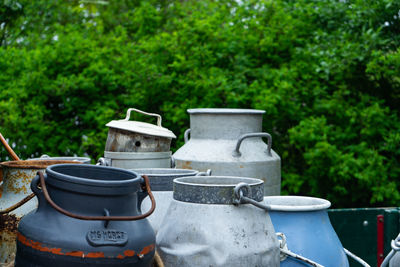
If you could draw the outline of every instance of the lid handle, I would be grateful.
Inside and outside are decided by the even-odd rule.
[[[161,124],[162,119],[160,115],[158,114],[152,113],[148,113],[135,108],[130,108],[127,110],[127,114],[125,119],[124,120],[128,121],[130,118],[131,111],[134,111],[145,115],[157,117],[157,126],[162,127]]]

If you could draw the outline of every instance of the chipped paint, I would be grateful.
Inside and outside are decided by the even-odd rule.
[[[48,247],[39,242],[29,239],[24,236],[20,233],[17,233],[17,239],[20,243],[33,249],[38,250],[44,252],[48,252],[57,255],[62,255],[83,258],[105,258],[104,252],[86,252],[77,250],[68,252],[63,252],[63,248],[56,248]],[[123,253],[116,256],[108,256],[107,258],[113,258],[122,259],[135,256],[137,253],[133,250],[127,250],[123,251]],[[141,254],[145,255],[151,252],[155,249],[155,244],[150,244],[142,249]]]
[[[155,245],[153,244],[150,245],[145,247],[144,247],[142,251],[141,250],[140,254],[145,255],[149,253],[155,249]]]
[[[135,255],[135,251],[131,250],[126,250],[125,249],[124,254],[126,257],[131,257]]]

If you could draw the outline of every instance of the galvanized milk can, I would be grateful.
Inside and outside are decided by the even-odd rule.
[[[213,175],[229,175],[258,178],[264,180],[264,191],[265,195],[280,195],[281,176],[280,167],[280,158],[272,149],[272,140],[271,135],[262,132],[262,117],[265,111],[249,109],[220,109],[208,108],[206,109],[189,109],[190,119],[190,129],[185,132],[185,144],[177,150],[173,157],[177,168],[196,169],[200,171],[205,171],[212,168]],[[267,137],[268,144],[263,143],[262,137]]]
[[[152,215],[148,217],[148,219],[153,228],[156,233],[160,227],[162,221],[173,198],[173,180],[176,178],[192,176],[208,176],[211,174],[211,170],[205,173],[196,170],[182,169],[160,168],[149,168],[147,169],[136,169],[132,170],[142,175],[145,175],[149,178],[152,191],[157,204],[157,208]],[[147,210],[151,207],[151,203],[149,199],[145,199],[142,203],[141,210]]]
[[[150,190],[149,182],[147,177],[142,177],[131,171],[115,168],[90,165],[71,165],[61,164],[48,167],[45,176],[41,173],[33,179],[31,186],[39,201],[39,205],[37,210],[23,217],[18,228],[16,266],[132,266],[149,267],[153,259],[155,248],[155,234],[149,223],[145,218],[151,214],[155,207],[155,202]],[[142,200],[148,195],[152,198],[152,208],[144,214],[139,211]]]
[[[76,163],[71,161],[50,161],[42,160],[38,161],[32,160],[27,161],[10,161],[0,163],[4,173],[3,182],[0,187],[0,264],[11,262],[15,256],[16,248],[15,242],[17,233],[17,227],[21,217],[33,210],[37,207],[37,202],[30,188],[31,180],[35,177],[38,170],[45,170],[47,166],[59,163]]]
[[[139,168],[167,168],[171,167],[171,155],[170,146],[172,138],[177,138],[171,131],[161,126],[161,116],[157,114],[144,112],[138,109],[130,108],[127,112],[126,118],[122,120],[114,120],[105,125],[109,127],[108,135],[105,147],[104,157],[99,160],[99,165],[104,165],[128,169]],[[136,112],[157,118],[157,125],[136,121],[130,121],[130,116],[132,111]]]
[[[264,204],[269,207],[269,213],[276,232],[281,234],[281,246],[286,250],[306,258],[318,264],[313,266],[336,267],[345,267],[349,266],[345,251],[330,222],[327,211],[330,206],[330,202],[326,200],[318,198],[297,196],[272,196],[270,197],[264,197]],[[303,267],[305,263],[283,253],[282,261],[280,266],[285,267]]]
[[[234,188],[238,183],[245,182],[253,200],[257,203],[262,203],[264,189],[262,180],[250,178],[212,176],[208,177],[186,177],[174,179],[174,188],[173,199],[157,234],[157,249],[166,267],[211,266],[215,267],[224,266],[237,267],[261,266],[279,267],[279,244],[270,219],[267,212],[249,204],[235,206]]]

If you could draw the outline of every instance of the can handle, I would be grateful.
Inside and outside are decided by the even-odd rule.
[[[187,143],[189,140],[189,136],[191,129],[190,128],[186,130],[185,129],[184,136],[184,143]]]
[[[211,169],[207,169],[207,171],[203,172],[199,172],[194,176],[211,176],[212,172],[212,170]]]
[[[161,115],[158,114],[145,112],[141,110],[134,108],[129,108],[127,111],[127,112],[126,116],[124,120],[128,121],[130,118],[131,111],[134,111],[145,115],[157,117],[157,126],[162,127],[161,125],[162,119]]]
[[[36,194],[32,193],[27,196],[23,198],[23,199],[11,206],[3,210],[0,210],[0,215],[9,213],[10,212],[20,207],[24,204],[36,196],[34,195]]]
[[[391,259],[394,255],[400,251],[400,233],[395,239],[391,241],[391,247],[392,249],[382,262],[381,267],[385,267],[388,266]]]
[[[0,134],[0,141],[3,145],[9,154],[13,159],[17,161],[20,160],[20,159],[9,145],[1,133]]]
[[[147,213],[136,216],[86,216],[72,213],[62,208],[55,203],[51,198],[47,190],[46,184],[45,182],[47,175],[42,173],[41,170],[37,172],[39,179],[33,179],[31,187],[36,187],[35,194],[39,193],[37,186],[40,184],[38,183],[40,180],[41,190],[42,194],[43,192],[44,197],[49,204],[56,210],[61,213],[65,215],[76,219],[85,220],[94,220],[117,221],[130,221],[143,219],[147,217],[152,214],[155,209],[156,203],[153,195],[151,191],[150,186],[149,178],[145,175],[141,176],[144,178],[144,184],[142,184],[142,190],[147,192],[150,198],[152,204],[150,209]]]
[[[272,138],[270,134],[268,133],[261,132],[257,133],[249,133],[241,135],[238,140],[234,151],[233,152],[233,156],[235,157],[239,157],[241,156],[241,152],[239,151],[242,141],[247,138],[256,137],[267,137],[268,140],[267,145],[267,154],[270,156],[272,156],[271,152],[272,142]]]
[[[363,266],[365,267],[369,267],[371,266],[359,257],[354,254],[345,248],[343,248],[346,255],[350,257],[359,263]],[[384,267],[384,265],[381,265],[381,267]]]

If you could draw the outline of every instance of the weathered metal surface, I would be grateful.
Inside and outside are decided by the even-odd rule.
[[[329,220],[327,209],[330,205],[329,201],[322,199],[308,197],[294,196],[270,196],[264,198],[264,203],[270,208],[269,212],[275,231],[283,233],[286,236],[287,248],[291,251],[306,258],[326,267],[348,267],[349,265],[344,249]],[[280,266],[285,267],[303,267],[304,264],[290,257],[281,262]]]
[[[110,166],[115,167],[126,169],[147,168],[171,168],[171,156],[172,152],[168,151],[169,152],[118,152],[104,151],[104,157],[106,164],[106,166]]]
[[[249,197],[258,202],[263,201],[264,189],[262,180],[258,179],[240,177],[220,176],[211,176],[207,177],[185,177],[174,180],[174,190],[173,199],[184,202],[207,204],[236,204],[234,190],[239,181],[248,184],[251,191],[249,193]]]
[[[89,164],[91,163],[91,159],[88,157],[70,157],[66,156],[56,157],[51,157],[45,154],[38,158],[27,159],[30,160],[60,160],[77,161],[85,164]]]
[[[157,208],[152,215],[149,216],[148,219],[153,228],[156,233],[160,227],[160,225],[173,198],[173,181],[175,178],[198,175],[200,173],[196,170],[179,169],[163,168],[149,168],[145,169],[134,169],[132,170],[142,175],[147,175],[150,180],[150,184],[157,204]],[[147,197],[142,203],[141,208],[142,212],[148,210],[151,206],[151,201]]]
[[[46,167],[53,164],[62,163],[77,163],[72,161],[49,161],[41,160],[37,161],[31,160],[29,161],[16,161],[2,162],[0,164],[3,169],[4,178],[0,188],[0,238],[1,242],[0,247],[0,264],[7,264],[13,261],[16,249],[15,245],[16,239],[16,228],[20,219],[26,214],[33,210],[37,207],[37,202],[36,198],[31,199],[19,207],[7,213],[2,213],[2,212],[14,206],[32,194],[30,187],[31,180],[35,177],[38,170],[45,170]]]
[[[191,109],[187,111],[190,115],[190,139],[188,138],[189,132],[186,132],[186,143],[176,151],[173,157],[177,168],[195,169],[202,171],[209,169],[213,169],[213,175],[251,177],[264,180],[264,195],[279,195],[281,180],[280,158],[271,148],[272,141],[269,134],[262,132],[262,116],[265,111],[259,110],[233,109]],[[263,142],[262,137],[268,137],[269,145]]]
[[[118,129],[110,128],[108,134],[105,150],[115,152],[165,152],[170,150],[171,140],[173,139],[154,136],[146,135],[138,133]]]
[[[161,126],[161,116],[157,114],[144,112],[138,109],[130,108],[127,112],[126,118],[122,120],[114,120],[108,123],[109,130],[105,148],[106,151],[115,152],[165,152],[169,151],[172,138],[176,138],[176,136],[169,130]],[[136,121],[130,121],[131,110],[145,115],[157,117],[157,125]]]
[[[5,264],[9,263],[14,259],[15,255],[15,240],[17,232],[17,228],[20,217],[17,218],[15,214],[1,214],[0,217],[0,257],[2,260],[0,264]]]
[[[279,243],[267,212],[248,204],[237,206],[229,204],[202,204],[172,200],[161,226],[157,234],[157,248],[166,267],[178,266],[182,267],[191,266],[211,266],[216,267],[228,266],[233,267],[264,266],[279,267]],[[207,184],[209,188],[226,187],[226,184],[219,184],[219,180],[212,177],[202,177],[207,182],[199,183],[197,177],[176,178],[176,180],[185,179],[185,183],[189,183],[189,179],[194,179],[193,187],[200,186]],[[244,182],[241,178],[230,177],[224,179],[237,179],[235,183]],[[180,187],[174,187],[174,194],[181,195],[178,191]],[[207,193],[203,202],[207,203]]]
[[[55,209],[48,202],[44,188],[36,188],[37,178],[32,182],[32,188],[40,200],[37,212],[25,215],[19,224],[16,260],[16,266],[24,266],[31,263],[35,266],[131,266],[150,267],[155,249],[155,237],[154,232],[146,219],[131,221],[121,221],[120,218],[135,219],[142,215],[138,208],[150,189],[147,182],[145,191],[142,187],[144,179],[131,171],[114,168],[90,165],[63,164],[47,167],[45,182],[48,194],[56,205],[64,210],[80,216],[69,217]],[[113,216],[117,220],[110,220]],[[85,220],[89,218],[97,220]]]

